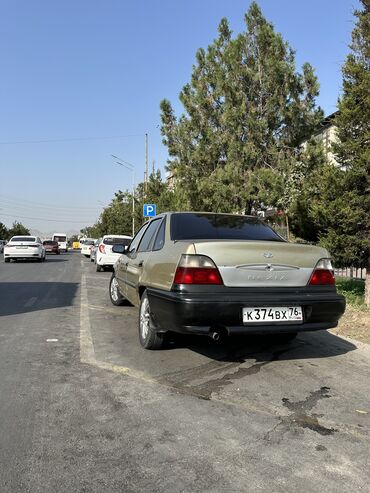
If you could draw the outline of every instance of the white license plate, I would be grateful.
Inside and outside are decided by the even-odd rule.
[[[27,246],[16,246],[16,249],[26,249],[29,247]]]
[[[243,308],[243,323],[247,324],[250,323],[283,322],[297,322],[302,323],[303,319],[302,308],[296,306],[294,307],[253,307]]]

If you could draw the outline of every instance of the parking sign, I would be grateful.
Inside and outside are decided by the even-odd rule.
[[[156,216],[156,205],[154,204],[144,204],[143,207],[143,216],[146,217],[152,217]]]

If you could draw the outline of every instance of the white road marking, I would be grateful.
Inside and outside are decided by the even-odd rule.
[[[52,339],[47,339],[46,342],[58,342],[58,339],[50,338]]]
[[[24,307],[30,307],[34,305],[37,300],[37,297],[31,297],[24,305]]]

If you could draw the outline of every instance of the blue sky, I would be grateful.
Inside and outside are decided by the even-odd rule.
[[[77,230],[96,221],[104,205],[109,203],[117,190],[132,187],[130,171],[116,165],[110,155],[114,154],[135,165],[136,181],[142,181],[145,165],[145,133],[149,134],[149,163],[163,170],[167,159],[166,148],[161,144],[159,102],[165,97],[172,102],[177,112],[181,111],[177,95],[189,79],[197,48],[208,46],[217,35],[217,27],[222,17],[227,17],[234,34],[244,30],[244,15],[251,2],[238,0],[144,0],[137,2],[122,0],[0,0],[0,221],[9,226],[15,218],[29,227],[44,232]],[[318,103],[327,114],[334,112],[341,85],[341,66],[346,56],[354,21],[353,10],[358,7],[358,0],[259,0],[259,4],[265,16],[296,51],[297,69],[306,61],[314,65],[321,87]]]

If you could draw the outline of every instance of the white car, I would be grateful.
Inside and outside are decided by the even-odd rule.
[[[116,244],[120,244],[125,246],[125,247],[129,245],[132,239],[132,236],[120,235],[105,235],[101,240],[96,253],[96,271],[100,272],[102,270],[106,267],[112,267],[121,254],[112,252],[112,246]]]
[[[83,238],[83,241],[82,239],[80,240],[81,250],[81,254],[88,258],[89,256],[90,258],[90,252],[91,248],[94,244],[96,240],[97,239],[89,238]]]
[[[45,261],[46,255],[46,251],[40,238],[35,236],[25,235],[21,236],[13,236],[9,241],[4,247],[4,262],[10,262],[10,260],[31,259],[35,259],[40,262]]]

